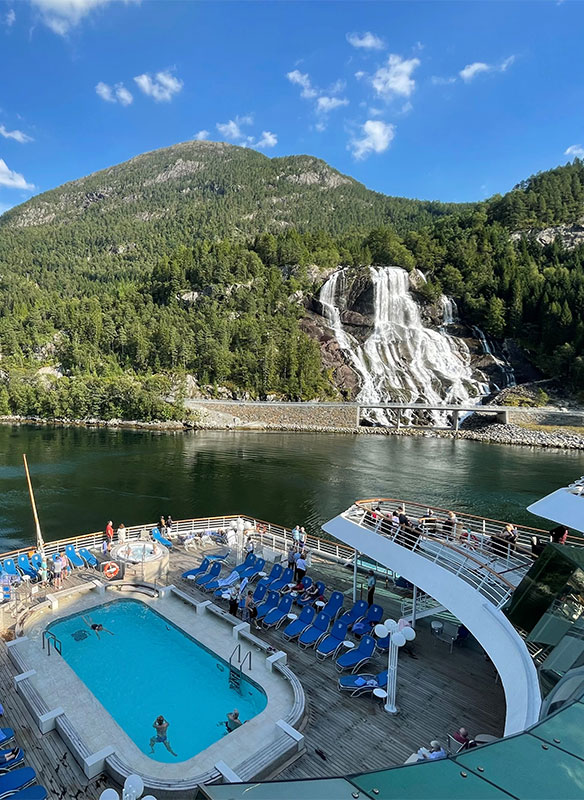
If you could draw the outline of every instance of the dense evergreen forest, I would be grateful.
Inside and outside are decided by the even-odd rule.
[[[189,374],[212,391],[221,385],[256,399],[274,395],[297,399],[337,396],[330,375],[322,368],[318,344],[300,329],[305,300],[323,283],[319,275],[339,265],[391,264],[423,270],[428,279],[422,291],[429,302],[444,292],[454,297],[464,318],[482,327],[495,338],[516,337],[546,374],[560,375],[573,390],[584,391],[584,246],[565,251],[558,239],[546,248],[526,236],[513,241],[510,232],[574,221],[584,214],[584,164],[580,161],[533,177],[504,196],[476,205],[450,206],[378,196],[319,161],[305,157],[271,160],[251,150],[194,142],[197,154],[211,153],[213,165],[197,166],[182,145],[145,156],[40,196],[0,217],[0,413],[34,414],[39,416],[162,419],[183,415],[180,405],[184,375]],[[38,373],[40,366],[60,365],[64,377]],[[282,226],[278,207],[285,206],[291,222]],[[197,199],[191,203],[183,198],[196,191]]]

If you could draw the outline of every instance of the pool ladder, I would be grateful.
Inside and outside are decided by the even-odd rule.
[[[251,650],[241,659],[241,646],[239,643],[233,651],[229,659],[229,684],[230,688],[234,688],[241,692],[241,681],[243,673],[243,668],[248,660],[249,662],[249,671],[252,667],[251,662]]]
[[[55,651],[60,655],[62,655],[62,646],[61,642],[52,632],[48,631],[43,631],[42,638],[42,643],[43,651],[45,648],[45,643],[47,648],[47,655],[50,656],[51,652],[51,642]]]

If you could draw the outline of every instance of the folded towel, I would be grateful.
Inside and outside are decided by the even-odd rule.
[[[367,684],[368,682],[364,679],[361,677],[357,677],[354,682],[356,686],[363,686]]]
[[[367,681],[367,685],[370,686],[375,686],[377,685],[377,681],[374,679],[370,679]]]

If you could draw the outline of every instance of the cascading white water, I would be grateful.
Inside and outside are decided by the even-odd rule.
[[[362,345],[343,328],[338,300],[344,295],[346,277],[344,269],[333,273],[322,288],[319,297],[325,317],[333,330],[338,342],[361,379],[361,387],[357,400],[365,405],[391,402],[425,402],[438,405],[448,403],[475,403],[487,390],[487,385],[474,379],[470,361],[470,354],[465,344],[443,332],[424,327],[418,305],[410,294],[408,272],[396,267],[369,267],[374,293],[374,330]],[[390,420],[384,412],[372,410],[368,415],[371,420],[385,424]],[[444,414],[431,413],[436,423],[443,421]]]
[[[443,328],[453,324],[458,316],[458,309],[454,299],[443,294],[439,302],[441,303],[443,316],[442,324]]]
[[[491,356],[501,371],[503,378],[502,387],[498,387],[495,383],[494,385],[496,389],[513,387],[517,385],[516,382],[514,370],[512,366],[504,355],[501,357],[495,354],[484,332],[477,326],[473,325],[472,329],[480,343],[484,354]]]

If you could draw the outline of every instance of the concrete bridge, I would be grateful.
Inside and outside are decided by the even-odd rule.
[[[363,411],[377,409],[397,412],[413,411],[417,412],[432,411],[446,412],[451,415],[451,425],[454,430],[458,430],[461,417],[470,412],[477,412],[496,415],[497,421],[504,424],[508,423],[509,407],[493,405],[464,405],[397,402],[381,404],[368,404],[353,402],[302,402],[280,401],[255,401],[199,398],[185,400],[185,407],[193,409],[200,406],[217,407],[218,411],[236,416],[239,410],[255,410],[261,413],[281,409],[285,414],[287,410],[292,415],[296,416],[303,411],[310,413],[318,409],[342,411],[345,420],[342,424],[349,426],[360,427]],[[398,412],[395,427],[399,429],[401,425]],[[438,426],[428,420],[428,428]]]

